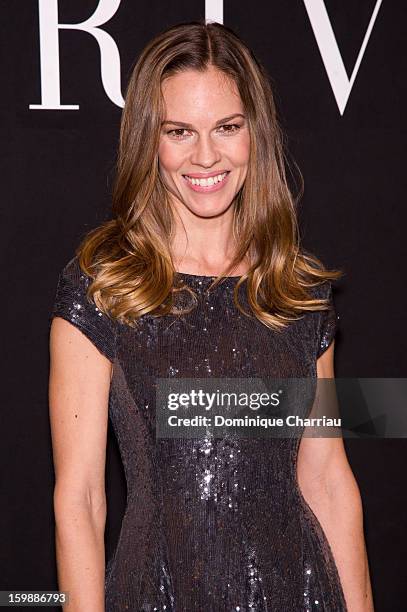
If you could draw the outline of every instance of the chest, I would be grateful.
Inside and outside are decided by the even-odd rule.
[[[168,315],[157,317],[146,315],[139,320],[136,327],[121,326],[118,338],[118,356],[121,366],[129,380],[138,381],[160,377],[284,377],[289,378],[315,376],[315,322],[311,315],[306,315],[301,319],[291,323],[281,331],[272,330],[255,317],[243,314],[228,300],[215,300],[201,303],[190,313],[181,315]]]

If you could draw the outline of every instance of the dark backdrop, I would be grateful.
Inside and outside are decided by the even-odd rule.
[[[336,345],[336,375],[343,377],[406,377],[405,359],[406,249],[406,61],[405,28],[407,12],[403,0],[382,2],[345,107],[339,105],[346,92],[346,82],[331,84],[320,47],[333,51],[332,39],[350,77],[377,1],[373,0],[275,0],[207,2],[207,18],[223,7],[223,21],[244,38],[269,70],[289,150],[300,167],[305,180],[305,193],[298,208],[303,244],[321,258],[327,266],[343,268],[345,275],[335,286],[334,296],[340,324]],[[0,468],[1,486],[0,589],[56,589],[53,534],[52,492],[53,478],[47,399],[48,365],[48,317],[54,298],[58,273],[71,257],[82,235],[108,217],[121,107],[110,99],[101,82],[100,50],[94,36],[81,30],[59,29],[59,65],[61,104],[79,104],[79,110],[33,108],[29,105],[41,105],[44,76],[40,70],[39,3],[34,0],[1,2],[1,96],[2,224],[3,348]],[[405,439],[394,440],[345,440],[348,456],[363,496],[366,534],[376,611],[404,611],[407,594],[405,578],[406,551],[405,510],[406,506]],[[111,35],[119,51],[122,94],[137,53],[154,34],[172,24],[205,16],[205,0],[160,1],[156,0],[46,0],[47,11],[58,5],[60,23],[82,23],[103,5],[113,16],[100,28]],[[109,428],[107,549],[109,555],[117,539],[125,501],[125,486],[115,439]],[[323,28],[323,7],[334,34]],[[307,8],[316,10],[313,29]]]

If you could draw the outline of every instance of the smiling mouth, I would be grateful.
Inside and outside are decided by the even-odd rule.
[[[192,185],[200,187],[210,187],[222,183],[230,172],[229,170],[225,172],[218,175],[200,179],[191,177],[188,175],[183,175],[184,178]]]

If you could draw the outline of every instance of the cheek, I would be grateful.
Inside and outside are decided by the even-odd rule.
[[[242,166],[241,167],[247,166],[250,156],[250,138],[245,136],[234,142],[230,144],[229,149],[229,157],[236,167]]]
[[[160,143],[158,150],[158,155],[160,166],[163,172],[167,172],[176,171],[178,168],[182,159],[180,152],[177,148],[173,146],[169,143]]]

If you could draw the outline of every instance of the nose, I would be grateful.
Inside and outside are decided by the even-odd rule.
[[[207,168],[209,168],[220,160],[220,154],[213,140],[209,134],[201,134],[197,140],[191,155],[191,163]]]

